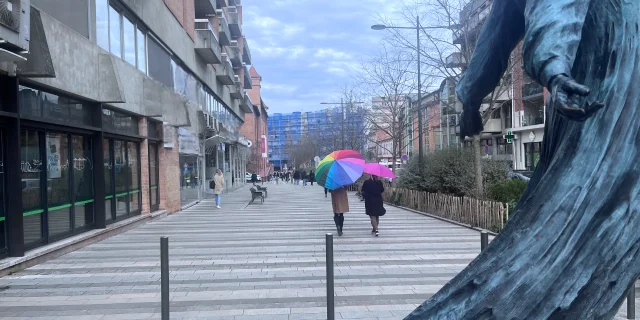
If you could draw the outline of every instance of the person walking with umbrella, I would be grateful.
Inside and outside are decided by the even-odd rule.
[[[365,161],[361,154],[352,150],[342,150],[333,152],[324,158],[317,166],[315,177],[319,184],[331,191],[331,197],[334,220],[339,236],[343,235],[344,218],[344,214],[349,212],[348,195],[345,187],[354,183],[363,173]]]
[[[370,217],[372,228],[372,234],[379,235],[379,217],[384,215],[387,212],[383,205],[382,193],[384,192],[384,187],[382,182],[374,174],[369,179],[365,180],[360,190],[365,202],[365,212]]]

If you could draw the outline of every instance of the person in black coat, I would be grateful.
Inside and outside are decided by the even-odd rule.
[[[313,186],[313,184],[315,181],[315,174],[313,170],[312,169],[309,173],[308,177],[309,183],[310,181],[311,186]]]
[[[384,188],[383,184],[376,176],[372,175],[370,179],[365,180],[362,186],[361,191],[363,197],[365,201],[365,210],[367,215],[370,216],[372,228],[372,234],[379,235],[378,227],[379,225],[379,217],[384,215],[387,212],[383,205],[382,193],[384,192]]]
[[[251,174],[251,181],[254,186],[255,186],[257,181],[258,181],[257,179],[257,175],[258,174],[255,173]]]

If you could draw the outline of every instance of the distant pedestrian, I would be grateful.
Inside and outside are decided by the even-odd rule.
[[[372,234],[379,235],[378,227],[379,225],[379,217],[384,215],[386,213],[386,209],[384,208],[382,194],[384,191],[383,183],[377,177],[372,175],[369,179],[365,180],[360,190],[365,202],[365,212],[370,217],[372,228]]]
[[[257,178],[257,174],[256,173],[252,173],[254,174],[251,174],[251,181],[254,186],[255,186],[258,180]]]
[[[302,171],[301,174],[301,178],[303,182],[303,186],[306,187],[308,179],[308,177],[306,173],[306,171]]]
[[[222,172],[222,171],[223,170],[217,169],[216,174],[214,177],[214,182],[215,184],[214,189],[214,193],[216,197],[216,206],[219,210],[221,207],[220,208],[221,200],[221,195],[224,188],[224,178]]]
[[[346,189],[347,188],[342,187],[331,191],[331,195],[332,205],[334,216],[334,220],[339,236],[342,236],[343,232],[344,218],[344,213],[350,212],[349,211],[348,195]]]
[[[300,172],[299,171],[295,171],[293,175],[294,183],[296,185],[300,184],[299,183],[300,176]]]
[[[315,180],[315,174],[313,170],[312,169],[309,173],[308,178],[309,181],[311,185],[312,187]]]

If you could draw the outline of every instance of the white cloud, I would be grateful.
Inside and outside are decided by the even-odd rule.
[[[298,89],[298,87],[294,85],[280,84],[274,84],[267,82],[263,82],[261,85],[261,89],[265,91],[266,92],[270,92],[282,94],[290,94],[294,92]]]
[[[314,55],[314,57],[322,59],[329,59],[342,60],[351,59],[351,54],[333,49],[334,48],[319,48]]]

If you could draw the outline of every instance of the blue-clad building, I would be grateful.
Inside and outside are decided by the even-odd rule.
[[[366,144],[366,124],[364,108],[345,108],[344,112],[342,108],[332,108],[309,112],[275,113],[268,118],[268,128],[270,145],[269,160],[274,166],[276,170],[283,168],[285,164],[289,164],[289,157],[286,146],[299,144],[304,137],[312,137],[319,147],[318,156],[322,157],[334,150],[345,148],[364,151]],[[344,140],[341,134],[344,130]]]

